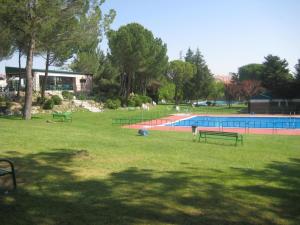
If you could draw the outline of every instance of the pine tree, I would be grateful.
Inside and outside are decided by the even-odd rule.
[[[263,63],[264,67],[262,75],[262,85],[267,89],[273,93],[274,97],[277,97],[285,98],[290,96],[289,89],[290,84],[293,80],[293,76],[290,73],[288,67],[288,63],[285,59],[281,59],[277,56],[269,55],[265,58],[265,62]]]
[[[300,82],[300,59],[298,59],[298,64],[295,65],[295,69],[296,71],[295,76],[296,80]]]
[[[205,98],[205,99],[209,96],[213,79],[213,77],[204,59],[204,58],[199,49],[198,48],[194,54],[189,48],[185,58],[186,62],[188,62],[196,66],[196,72],[194,75],[190,80],[186,82],[185,94],[185,98],[192,99],[196,99]]]

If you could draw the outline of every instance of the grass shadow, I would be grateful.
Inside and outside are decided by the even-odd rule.
[[[132,167],[111,173],[103,178],[96,168],[90,171],[94,175],[86,177],[78,176],[77,172],[83,168],[78,166],[78,160],[86,159],[88,165],[92,159],[87,149],[55,149],[48,152],[33,153],[21,156],[18,152],[8,152],[4,153],[15,162],[17,171],[18,191],[12,195],[4,196],[1,200],[0,208],[1,212],[0,219],[5,225],[16,224],[70,224],[74,225],[83,224],[120,224],[124,225],[145,224],[172,224],[176,225],[191,224],[246,224],[280,224],[265,216],[261,212],[261,208],[250,208],[239,197],[233,194],[237,191],[243,191],[263,196],[268,195],[268,189],[261,190],[254,187],[238,186],[230,189],[214,176],[202,176],[200,172],[172,170],[164,171],[136,167]],[[275,195],[279,203],[272,212],[279,215],[290,215],[289,220],[296,223],[298,219],[295,205],[298,201],[299,179],[294,177],[299,173],[299,159],[293,159],[291,163],[284,166],[277,162],[269,166],[273,173],[266,173],[259,171],[233,169],[239,176],[247,178],[254,176],[267,181],[274,179],[279,175],[283,176],[279,179],[283,186],[279,193],[274,191],[270,193]],[[284,193],[284,188],[294,191],[291,193]],[[189,166],[188,162],[182,162],[182,166]],[[292,206],[296,210],[289,210]],[[285,213],[280,214],[279,210]]]

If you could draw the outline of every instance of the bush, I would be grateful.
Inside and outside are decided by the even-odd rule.
[[[86,94],[79,92],[81,93],[77,93],[76,96],[76,98],[79,100],[86,100],[87,98]]]
[[[6,108],[10,109],[9,108],[14,104],[12,102],[8,101],[6,101]]]
[[[55,95],[51,97],[52,101],[53,101],[54,105],[61,105],[62,101],[62,99],[57,95]]]
[[[121,101],[118,99],[111,100],[113,99],[108,99],[105,104],[105,107],[111,109],[118,109],[121,105]]]
[[[146,96],[140,96],[140,98],[142,101],[142,103],[152,103],[152,99],[150,97]]]
[[[45,101],[45,98],[43,98],[39,96],[38,98],[37,96],[36,103],[39,105],[43,105]]]
[[[135,105],[137,107],[141,107],[143,103],[142,98],[141,100],[140,96],[136,96],[134,99]]]
[[[127,101],[127,106],[130,107],[135,107],[135,101],[133,97],[129,97],[129,99]]]
[[[5,102],[5,97],[1,96],[0,97],[0,102]]]
[[[62,91],[62,95],[64,99],[72,100],[74,95],[72,92],[66,91]]]
[[[53,99],[48,99],[48,101],[47,99],[43,105],[43,109],[48,110],[53,109],[54,105],[54,103]]]
[[[152,101],[152,99],[151,98],[147,96],[137,95],[134,95],[130,96],[127,102],[127,105],[130,107],[138,107],[142,106],[143,103],[151,103]]]

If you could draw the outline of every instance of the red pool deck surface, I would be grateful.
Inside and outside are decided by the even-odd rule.
[[[181,120],[196,116],[207,116],[207,114],[178,114],[167,117],[162,118],[155,120],[149,121],[145,121],[141,123],[130,125],[122,126],[125,128],[136,129],[140,129],[145,128],[149,130],[172,131],[187,132],[191,132],[191,127],[169,126],[164,125],[171,122],[175,122]],[[231,132],[235,132],[243,134],[247,133],[254,134],[268,134],[291,135],[300,135],[300,129],[278,129],[256,128],[229,128],[209,127],[202,127],[197,129],[205,130],[218,131]],[[255,117],[277,117],[280,115],[255,115]],[[230,117],[243,116],[248,117],[253,115],[235,114],[237,115],[225,115]],[[225,116],[223,115],[218,115],[214,114],[209,116]]]

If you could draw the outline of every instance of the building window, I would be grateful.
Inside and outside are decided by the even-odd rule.
[[[57,77],[52,76],[48,76],[47,79],[46,90],[52,91],[57,90],[61,91],[62,90],[73,90],[74,77],[63,77],[55,76]],[[44,80],[44,76],[40,76],[40,88],[42,89],[43,82]]]

